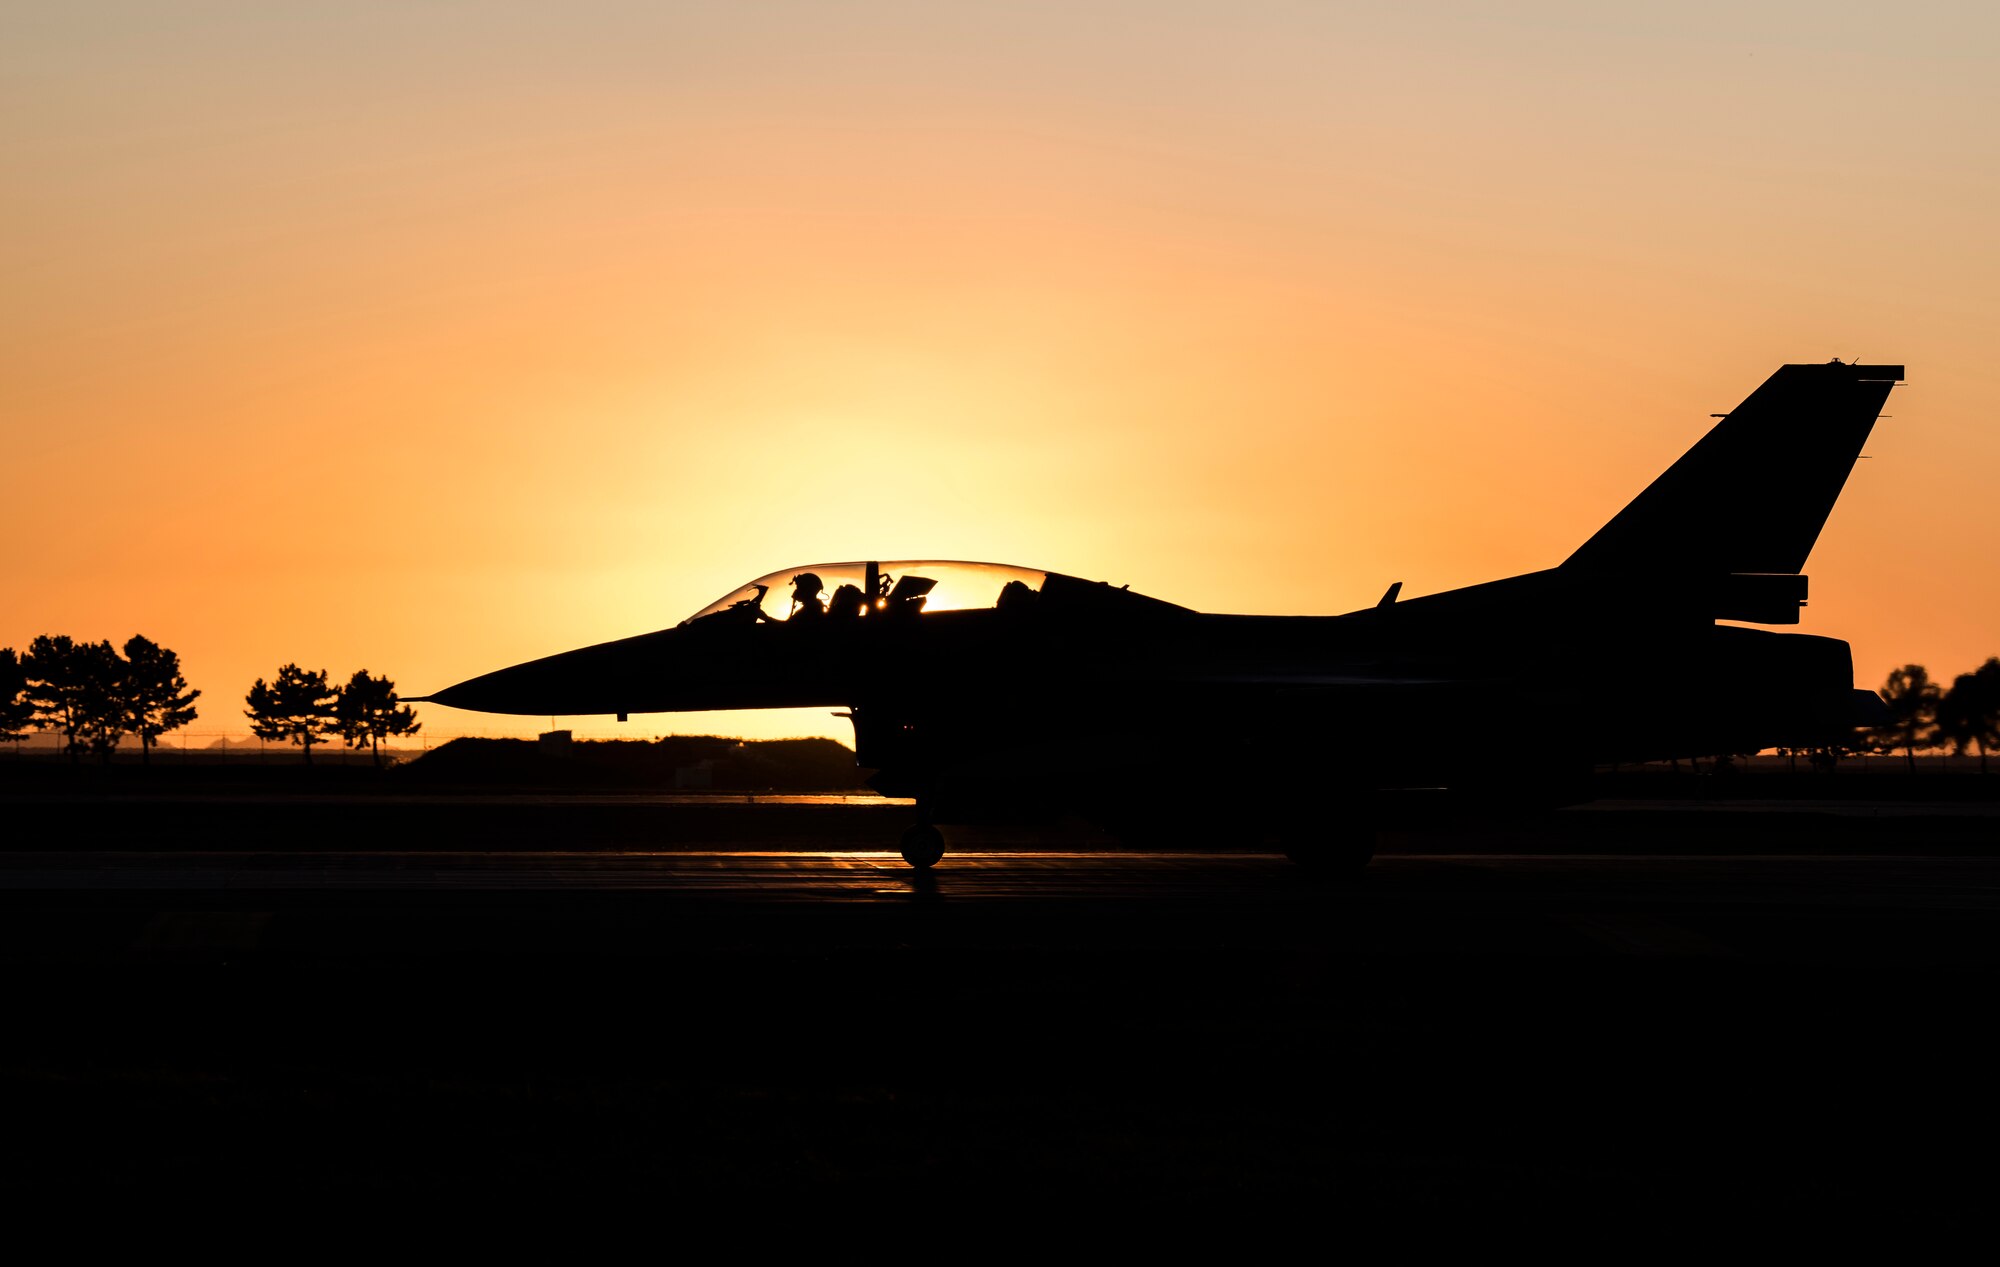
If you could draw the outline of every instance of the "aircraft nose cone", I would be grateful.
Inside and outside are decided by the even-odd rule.
[[[426,697],[433,702],[472,711],[533,716],[612,714],[647,710],[639,702],[682,657],[670,645],[678,630],[665,631],[579,649],[504,668],[466,680]]]
[[[464,681],[427,697],[431,702],[482,712],[548,717],[735,709],[840,706],[851,702],[863,673],[846,643],[806,638],[775,626],[725,627],[689,625],[580,649],[502,669]]]
[[[474,711],[503,711],[491,707],[496,701],[503,700],[510,694],[508,676],[510,670],[501,670],[461,682],[428,696],[408,697],[408,702],[429,702]]]
[[[539,710],[525,707],[543,684],[537,680],[541,675],[522,672],[534,665],[519,665],[485,674],[456,684],[427,696],[406,697],[407,703],[429,702],[472,711],[511,713],[532,713]]]

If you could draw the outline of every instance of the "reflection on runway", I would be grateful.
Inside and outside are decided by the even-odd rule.
[[[963,901],[1016,899],[1317,901],[1332,895],[1382,902],[1561,904],[1644,903],[1727,907],[1831,904],[1862,909],[2000,910],[2000,858],[1916,856],[1404,855],[1378,858],[1358,880],[1328,883],[1311,880],[1279,855],[1241,853],[1008,851],[951,853],[928,878],[888,851],[518,852],[102,852],[0,853],[0,891],[278,893],[359,891],[428,893],[525,892],[625,892],[763,901],[829,901],[933,895]]]
[[[828,898],[934,891],[970,896],[1089,891],[1095,894],[1240,891],[1284,888],[1300,878],[1282,856],[1164,853],[993,852],[950,855],[930,876],[912,869],[893,851],[529,852],[445,853],[49,853],[0,855],[0,890],[411,891],[644,891]]]

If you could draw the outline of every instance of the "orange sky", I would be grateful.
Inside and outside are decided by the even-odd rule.
[[[47,631],[118,640],[138,631],[179,650],[206,707],[195,731],[242,733],[241,695],[281,663],[386,673],[416,694],[531,656],[672,624],[753,575],[826,558],[990,558],[1105,579],[1205,610],[1330,613],[1370,604],[1397,578],[1409,596],[1556,563],[1781,362],[1858,357],[1910,366],[1814,557],[1806,630],[1850,639],[1864,685],[1912,658],[1947,678],[2000,651],[2000,587],[1987,523],[2000,476],[2000,371],[1993,367],[2000,213],[2000,17],[1977,5],[1691,4],[1641,18],[1586,4],[1039,4],[263,3],[22,5],[0,20],[0,420],[8,463],[0,646]],[[848,733],[819,712],[578,722],[582,733]],[[431,733],[530,733],[541,725],[430,708]]]

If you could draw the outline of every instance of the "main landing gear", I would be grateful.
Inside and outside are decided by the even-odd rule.
[[[938,859],[944,856],[944,834],[930,823],[913,823],[902,834],[902,859],[920,871],[926,871],[938,863]]]
[[[927,821],[921,821],[905,829],[901,839],[901,855],[911,867],[920,870],[927,870],[935,865],[945,853],[945,842],[942,833],[936,826]]]

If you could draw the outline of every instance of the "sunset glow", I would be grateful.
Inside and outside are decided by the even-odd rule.
[[[1920,2],[1898,13],[1810,4],[1696,4],[1630,16],[1593,5],[1022,4],[643,4],[33,5],[6,18],[0,259],[9,530],[0,541],[0,646],[46,632],[166,644],[205,694],[195,732],[243,734],[242,694],[281,664],[386,674],[417,695],[517,661],[675,624],[732,587],[798,559],[993,559],[1056,569],[1207,611],[1334,613],[1372,605],[1393,580],[1410,596],[1556,564],[1781,363],[1858,357],[1910,367],[1814,553],[1804,630],[1851,640],[1862,685],[1911,660],[1947,679],[2000,651],[2000,583],[1987,518],[2000,468],[1994,298],[2000,291],[2000,89],[1990,70],[2000,18],[1983,6]],[[812,713],[574,719],[579,734],[849,734],[844,720]],[[429,734],[533,734],[544,723],[419,706]]]

